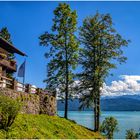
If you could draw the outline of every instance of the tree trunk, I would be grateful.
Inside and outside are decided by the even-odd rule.
[[[96,118],[97,119],[96,122],[97,123],[96,126],[97,124],[96,131],[99,131],[100,127],[100,90],[101,84],[100,86],[101,78],[101,72],[102,74],[101,69],[100,67],[100,71],[98,72],[97,85],[97,93],[96,97],[97,103],[96,101],[97,106],[97,110],[96,115],[97,115]],[[102,59],[101,54],[101,50],[102,52],[101,48],[102,40],[100,40],[100,44],[97,51],[99,56],[98,55],[97,65],[101,67],[101,60]]]
[[[99,131],[100,127],[100,95],[98,95],[97,102],[97,131]]]
[[[100,127],[100,98],[93,99],[95,100],[94,104],[95,102],[94,113],[94,130],[95,132],[99,131]]]
[[[66,118],[68,118],[67,112],[68,114],[68,75],[66,75],[67,79],[66,77],[67,81],[66,79],[66,85],[65,98],[65,111],[64,118],[68,119]]]
[[[94,99],[94,130],[96,133],[97,129],[97,106],[96,99]]]
[[[65,109],[64,118],[66,118],[67,120],[68,116],[68,91],[69,93],[68,89],[69,79],[69,75],[68,62],[68,58],[67,45],[67,33],[65,33],[65,46],[66,60],[66,83],[65,87],[66,85],[65,90]]]
[[[69,75],[68,70],[68,63],[66,61],[66,84],[65,97],[65,111],[64,118],[66,118],[67,120],[68,116],[67,113],[68,115],[68,73]]]

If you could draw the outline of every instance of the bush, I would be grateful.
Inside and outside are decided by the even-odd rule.
[[[113,139],[113,135],[115,131],[118,131],[118,126],[117,128],[118,123],[116,119],[113,117],[109,117],[105,118],[105,119],[102,124],[100,128],[100,131],[106,135],[108,139]]]
[[[126,130],[126,139],[138,139],[140,134],[135,132],[134,129],[128,129],[130,130]]]
[[[20,105],[17,101],[12,99],[5,96],[1,96],[0,94],[0,129],[3,129],[7,131],[10,126],[11,126],[15,119],[20,109]]]

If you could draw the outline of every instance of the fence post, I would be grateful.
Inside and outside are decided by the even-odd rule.
[[[12,89],[15,90],[17,90],[17,82],[14,78],[12,82],[13,84]]]
[[[0,66],[0,78],[1,84],[0,82],[0,87],[3,87],[2,78],[1,79],[2,73],[2,66]]]
[[[32,85],[28,84],[26,86],[26,91],[27,93],[31,93],[31,86]]]
[[[0,76],[2,76],[2,66],[0,66]]]

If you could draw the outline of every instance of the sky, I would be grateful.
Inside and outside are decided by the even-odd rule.
[[[48,61],[44,56],[45,52],[48,52],[46,47],[39,46],[39,41],[38,37],[46,31],[50,31],[51,26],[53,22],[52,23],[53,14],[53,10],[58,6],[59,2],[52,2],[0,2],[0,28],[1,28],[6,26],[11,34],[11,36],[14,46],[27,54],[28,56],[26,59],[26,75],[25,79],[26,83],[28,83],[44,88],[46,84],[42,82],[46,77],[46,66]],[[139,89],[137,92],[140,92],[140,83],[139,85],[140,78],[136,78],[140,76],[140,2],[76,2],[67,2],[70,6],[72,10],[76,10],[78,15],[78,27],[82,25],[82,22],[85,17],[95,15],[96,11],[102,14],[109,13],[112,17],[115,29],[126,39],[132,40],[128,47],[124,49],[124,54],[128,59],[126,63],[122,65],[118,65],[118,68],[110,71],[115,75],[113,76],[109,76],[106,80],[105,87],[104,89],[109,91],[113,86],[118,87],[122,86],[119,81],[127,83],[129,82],[125,79],[128,75],[130,79],[135,81]],[[25,58],[16,54],[16,59],[19,66],[23,62]],[[112,84],[116,82],[118,85]],[[130,86],[127,87],[130,88]]]

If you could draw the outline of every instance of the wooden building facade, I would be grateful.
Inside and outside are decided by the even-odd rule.
[[[11,44],[1,37],[0,38],[0,87],[4,87],[6,86],[6,82],[9,83],[6,81],[10,81],[9,82],[13,80],[12,77],[9,76],[11,75],[15,72],[17,71],[17,67],[16,60],[14,58],[14,54],[18,54],[22,56],[26,56],[27,55],[16,48]],[[10,86],[10,83],[9,84]]]

